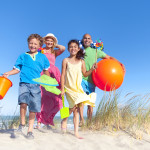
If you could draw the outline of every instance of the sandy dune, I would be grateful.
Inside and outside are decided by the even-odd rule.
[[[125,133],[121,132],[111,133],[101,132],[81,131],[80,130],[80,135],[85,138],[83,139],[78,139],[74,137],[73,132],[74,131],[69,131],[63,135],[60,131],[61,130],[51,129],[49,130],[41,128],[43,129],[35,129],[33,130],[35,138],[32,140],[27,139],[26,136],[26,128],[23,132],[23,134],[17,134],[12,130],[0,130],[0,150],[52,150],[150,150],[150,136],[145,137],[144,136],[142,140],[137,140]]]

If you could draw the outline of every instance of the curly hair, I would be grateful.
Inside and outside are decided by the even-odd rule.
[[[40,47],[44,46],[43,45],[43,38],[38,34],[31,34],[28,38],[27,40],[28,42],[29,43],[31,39],[37,39],[39,42]]]
[[[80,49],[77,54],[76,57],[78,59],[84,59],[85,53],[82,51],[84,50],[79,47],[79,41],[74,39],[72,41],[71,39],[68,43],[68,50],[71,43],[76,43]]]

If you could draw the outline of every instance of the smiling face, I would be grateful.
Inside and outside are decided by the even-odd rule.
[[[40,47],[40,41],[35,38],[32,38],[28,43],[28,45],[29,49],[32,54],[36,53],[37,51]]]
[[[51,38],[49,37],[45,39],[45,43],[47,48],[53,48],[54,46],[54,40]]]
[[[75,43],[70,43],[69,48],[68,46],[68,51],[69,51],[71,56],[76,56],[79,50],[80,50],[79,46]]]
[[[91,36],[89,34],[85,34],[83,37],[82,41],[83,43],[84,48],[90,47],[92,42]]]

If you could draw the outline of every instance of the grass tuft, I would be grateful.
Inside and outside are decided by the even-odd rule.
[[[95,115],[94,115],[92,120],[89,124],[88,120],[84,128],[84,129],[101,130],[108,129],[106,130],[112,131],[116,131],[120,130],[124,131],[128,133],[137,139],[142,139],[142,133],[145,133],[150,134],[150,94],[147,94],[143,96],[139,95],[133,95],[133,93],[129,93],[124,96],[125,97],[120,97],[120,92],[116,91],[112,91],[108,93],[105,92],[100,102]]]

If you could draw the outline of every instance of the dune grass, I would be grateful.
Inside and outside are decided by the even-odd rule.
[[[130,134],[131,135],[137,139],[142,139],[143,134],[150,134],[150,94],[140,95],[134,95],[134,93],[128,93],[123,97],[119,91],[113,91],[109,92],[104,92],[103,96],[100,100],[99,105],[94,116],[93,117],[91,122],[88,121],[82,129],[87,130],[87,129],[99,131],[105,130],[108,131],[120,131],[120,130]],[[19,115],[16,115],[16,111],[13,116],[8,116],[4,119],[1,117],[0,119],[2,123],[0,129],[13,129],[18,127],[20,122],[20,118]],[[55,120],[55,124],[57,127],[57,123],[60,124],[60,120],[58,119],[59,120]],[[26,117],[26,124],[28,124],[28,117]]]
[[[106,93],[106,91],[101,99],[95,115],[94,115],[92,120],[89,124],[88,120],[84,128],[89,128],[93,130],[101,130],[106,129],[110,131],[117,131],[121,130],[126,132],[138,139],[142,139],[142,133],[145,133],[150,134],[150,94],[147,94],[143,96],[139,95],[133,95],[133,93],[129,93],[127,94],[123,97],[120,96],[120,92],[116,91],[111,91],[113,92]]]
[[[14,129],[18,128],[18,127],[20,123],[20,116],[16,115],[12,116],[6,116],[0,117],[1,124],[0,128],[2,131],[2,129],[6,130],[10,129]],[[26,118],[26,126],[28,123],[29,118],[27,115]]]
[[[14,113],[10,116],[11,115],[1,116],[0,114],[0,124],[1,122],[0,129],[3,130],[14,129],[18,128],[18,127],[20,123],[20,116],[18,112],[17,113],[17,109],[18,105],[17,105]],[[26,126],[28,123],[29,117],[27,112],[27,115],[25,119],[26,121]]]

